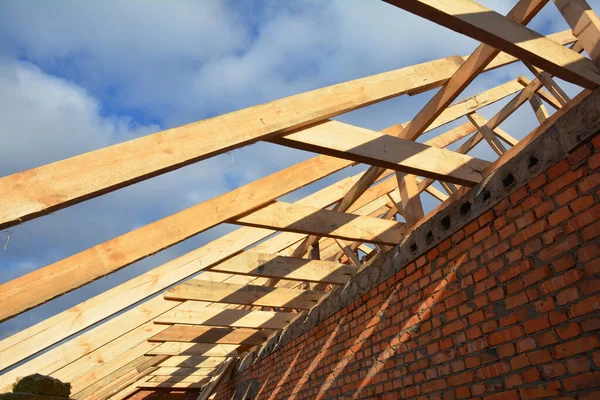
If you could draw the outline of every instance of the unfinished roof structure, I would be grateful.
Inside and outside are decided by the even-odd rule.
[[[585,0],[553,0],[571,29],[545,36],[525,27],[549,0],[520,0],[505,17],[471,0],[384,0],[389,3],[482,42],[471,55],[444,58],[307,92],[157,133],[0,178],[0,230],[11,227],[190,164],[260,141],[311,151],[320,155],[127,233],[0,285],[0,321],[5,321],[222,223],[243,226],[201,247],[0,341],[0,392],[9,392],[16,378],[38,372],[72,384],[72,399],[125,399],[142,389],[201,390],[198,399],[215,398],[221,379],[232,372],[239,360],[285,330],[292,321],[304,319],[313,307],[351,283],[355,275],[383,261],[391,250],[413,245],[411,235],[427,221],[485,181],[578,105],[597,99],[600,80],[600,22]],[[394,125],[379,132],[329,119],[398,96],[419,94],[429,90],[436,92],[412,120]],[[521,76],[461,101],[454,101],[479,74],[522,61],[536,78]],[[277,200],[285,195],[358,163],[370,165],[367,171],[342,180],[293,203]],[[541,125],[520,142],[498,126],[522,106],[532,107]],[[468,155],[479,142],[486,142],[499,157],[494,163]],[[491,119],[484,118],[478,110],[512,95],[512,99]],[[557,77],[581,87],[581,94],[571,99],[552,77]],[[424,142],[423,134],[459,119],[464,123]],[[426,216],[423,211],[421,196],[432,196],[441,204]],[[454,152],[446,147],[466,138]],[[583,126],[590,121],[580,117],[577,123]]]

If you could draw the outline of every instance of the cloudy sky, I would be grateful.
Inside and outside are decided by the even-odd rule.
[[[0,8],[0,177],[168,128],[316,88],[451,55],[467,55],[475,49],[477,42],[376,0],[289,1],[157,1],[66,1],[2,0]],[[0,283],[9,280],[310,157],[309,153],[261,143],[219,156],[69,208],[0,233]],[[0,338],[31,325],[226,233],[233,227],[223,225],[0,325]],[[410,97],[406,96],[339,117],[343,121],[376,130],[411,119],[433,93]],[[515,65],[481,75],[465,92],[461,99],[515,78],[520,74],[532,76],[521,64]],[[568,28],[551,1],[529,26],[545,35]],[[537,124],[529,107],[524,107],[500,127],[520,139]],[[285,198],[293,201],[308,192],[361,170],[358,166]],[[483,0],[484,5],[505,14],[517,0]],[[494,155],[484,144],[476,149],[476,156],[489,159]],[[481,113],[489,119],[505,102],[487,108]],[[564,84],[570,94],[578,93],[578,88]],[[587,0],[597,10],[600,0]],[[425,205],[429,210],[437,203],[427,200]]]

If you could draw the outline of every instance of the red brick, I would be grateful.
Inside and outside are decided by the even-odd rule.
[[[545,202],[536,207],[534,211],[536,216],[538,219],[551,212],[554,211],[555,207],[553,200],[549,200]]]
[[[520,340],[516,342],[517,350],[520,353],[535,349],[536,347],[536,343],[534,339],[529,337]]]
[[[562,175],[570,169],[570,166],[566,159],[555,164],[549,168],[548,167],[547,173],[551,181],[556,179],[557,178]]]
[[[566,325],[560,326],[559,325],[556,329],[557,334],[559,335],[561,339],[566,340],[572,338],[581,334],[581,329],[578,323],[574,322],[573,322]]]
[[[505,302],[506,304],[506,309],[509,310],[519,306],[528,302],[529,301],[525,293],[519,293],[519,294],[506,298]]]
[[[600,330],[600,318],[591,318],[589,319],[583,320],[581,323],[582,330],[585,332],[589,332],[597,330]]]
[[[575,374],[591,370],[591,365],[589,357],[585,356],[581,356],[579,357],[573,358],[566,360],[566,365],[568,370],[570,374]]]
[[[505,374],[510,371],[510,365],[506,362],[501,362],[494,364],[482,368],[477,371],[477,375],[479,379],[486,379],[497,376]]]
[[[558,342],[558,339],[556,334],[554,330],[550,330],[552,331],[543,332],[538,334],[535,339],[537,344],[539,347],[543,347],[554,344]]]
[[[512,391],[501,392],[503,393],[492,394],[484,397],[484,400],[519,400],[519,396],[517,391],[515,390],[510,390]]]
[[[574,165],[580,162],[589,157],[592,153],[592,151],[589,146],[585,145],[581,146],[580,146],[571,153],[567,158],[567,159],[571,165]]]
[[[568,391],[583,390],[595,388],[600,387],[600,371],[594,372],[576,376],[574,377],[568,378],[563,381],[565,389]]]
[[[474,374],[471,372],[466,372],[456,375],[455,375],[448,377],[448,386],[452,387],[455,386],[462,385],[470,383],[474,381]]]
[[[553,275],[553,273],[549,266],[545,265],[530,272],[526,274],[523,278],[524,285],[527,287],[537,282],[544,280]]]
[[[528,320],[524,323],[524,327],[527,334],[530,334],[542,330],[549,328],[551,326],[547,315],[545,315],[540,317]]]
[[[578,184],[578,188],[580,192],[584,193],[592,189],[593,189],[600,184],[600,173],[595,173],[589,175],[581,180]]]
[[[561,289],[574,283],[583,278],[583,273],[578,270],[569,270],[561,275],[540,284],[540,289],[543,294],[548,294]]]
[[[544,186],[544,192],[548,195],[552,195],[558,191],[564,188],[570,184],[576,181],[586,174],[585,168],[580,168],[574,171],[569,171],[564,174],[557,179],[551,178],[551,182]]]
[[[577,258],[580,262],[584,263],[592,259],[596,258],[600,256],[600,247],[597,243],[592,243],[582,248],[577,251]]]
[[[559,382],[550,382],[543,385],[539,385],[531,387],[524,388],[520,388],[519,391],[521,398],[525,400],[534,399],[553,397],[561,394],[561,386]]]
[[[524,335],[523,330],[521,326],[517,325],[518,326],[513,326],[507,329],[500,331],[493,332],[488,335],[489,340],[491,345],[495,345],[503,342],[512,341]]]
[[[523,378],[526,383],[530,383],[538,381],[541,379],[541,375],[537,367],[533,367],[527,369],[522,372]]]
[[[569,208],[575,213],[577,214],[595,204],[596,203],[593,197],[594,196],[583,196],[576,199],[572,202],[569,204]]]
[[[552,352],[554,358],[559,359],[565,358],[574,355],[590,351],[591,350],[600,346],[598,339],[594,336],[587,336],[563,343],[553,347]]]
[[[552,261],[552,265],[556,272],[561,272],[567,269],[572,268],[575,264],[575,260],[572,254],[567,254],[567,255],[559,259]]]
[[[600,296],[596,295],[583,300],[578,303],[572,305],[569,310],[569,318],[575,318],[579,316],[599,310],[600,310]]]
[[[559,305],[563,305],[578,299],[579,297],[578,291],[577,291],[576,287],[570,287],[558,293],[556,296],[557,301]]]
[[[574,199],[576,199],[578,195],[577,191],[574,187],[570,187],[555,196],[555,199],[557,203],[561,206],[563,206],[568,203]]]
[[[584,228],[581,232],[582,238],[586,241],[590,241],[600,236],[600,220],[597,221],[597,222],[589,226]]]
[[[572,216],[572,212],[568,206],[566,206],[553,213],[548,217],[548,220],[551,226],[555,226],[561,223]]]
[[[546,379],[550,379],[565,375],[565,366],[561,363],[554,363],[552,364],[547,364],[541,367],[543,375],[544,375]]]
[[[528,185],[531,190],[534,190],[539,188],[544,185],[547,181],[546,174],[542,173],[531,180]]]
[[[512,279],[527,271],[533,267],[533,262],[530,260],[523,260],[523,261],[510,267],[506,269],[498,275],[499,281],[503,283]]]
[[[588,166],[589,164],[590,169],[594,170],[600,167],[600,153],[597,153],[593,155],[589,158]]]

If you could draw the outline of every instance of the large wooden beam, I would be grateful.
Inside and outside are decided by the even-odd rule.
[[[578,42],[596,63],[600,65],[600,20],[596,14],[585,0],[554,0],[554,2],[571,28],[574,35],[578,38]]]
[[[357,269],[343,264],[333,262],[280,256],[251,251],[247,251],[226,261],[216,265],[209,269],[212,271],[263,277],[324,283],[337,284],[344,284],[356,273]]]
[[[158,364],[158,367],[163,368],[163,367],[172,368],[192,368],[204,370],[205,369],[213,369],[221,364],[226,361],[226,357],[209,357],[187,356],[173,356]]]
[[[192,356],[215,357],[238,357],[249,349],[246,345],[243,349],[239,345],[223,344],[192,343],[170,342],[164,342],[146,353],[146,355]]]
[[[313,234],[351,240],[359,240],[364,242],[394,245],[400,242],[402,235],[402,225],[396,222],[323,209],[319,209],[282,202],[276,202],[268,206],[256,211],[249,215],[237,219],[234,223],[260,227],[265,227],[285,231]]]
[[[188,308],[181,307],[166,313],[155,319],[155,322],[159,324],[177,324],[202,325],[228,327],[276,329],[281,330],[291,322],[298,314],[284,312],[254,311],[227,309],[219,309],[211,307],[197,308],[191,302],[187,302],[181,305]]]
[[[347,159],[380,167],[392,169],[401,172],[414,174],[459,184],[472,186],[481,181],[480,171],[484,170],[489,163],[485,161],[443,149],[432,147],[419,143],[336,121],[327,121],[277,139],[272,141],[287,146]]]
[[[215,370],[215,368],[191,368],[169,367],[159,367],[154,373],[158,375],[181,376],[201,376],[199,377],[210,376]]]
[[[311,309],[325,293],[321,292],[281,288],[276,288],[253,285],[242,285],[219,282],[213,282],[196,279],[191,279],[170,289],[165,292],[164,298],[168,300],[177,300],[181,301],[192,300],[206,301],[218,303],[260,306],[277,307],[297,309]]]
[[[570,49],[566,48],[551,40],[471,0],[384,0],[387,2],[453,30],[513,55],[524,61],[531,63],[552,74],[563,79],[587,88],[594,88],[600,84],[600,72],[594,63],[590,60]]]
[[[240,328],[236,329],[228,328],[204,326],[174,325],[147,340],[154,342],[175,342],[198,343],[233,344],[257,345],[265,342],[271,334],[276,331],[266,329],[262,330],[258,329]]]
[[[410,140],[414,140],[420,136],[456,98],[483,70],[501,51],[487,44],[481,44],[434,96],[429,101],[404,130],[402,137]],[[549,0],[520,0],[514,8],[507,14],[506,18],[520,24],[526,25],[539,11]]]

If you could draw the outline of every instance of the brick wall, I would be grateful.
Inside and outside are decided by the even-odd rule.
[[[397,399],[412,398],[437,399],[482,398],[487,400],[549,398],[574,399],[600,399],[600,219],[600,138],[599,134],[594,140],[579,147],[566,158],[546,169],[435,246],[401,267],[399,271],[317,324],[263,357],[238,370],[218,388],[217,400],[229,400],[238,385],[256,380],[259,388],[257,399],[301,399]]]
[[[187,391],[177,390],[141,390],[128,397],[129,400],[196,400],[199,395],[199,390],[191,390]]]

